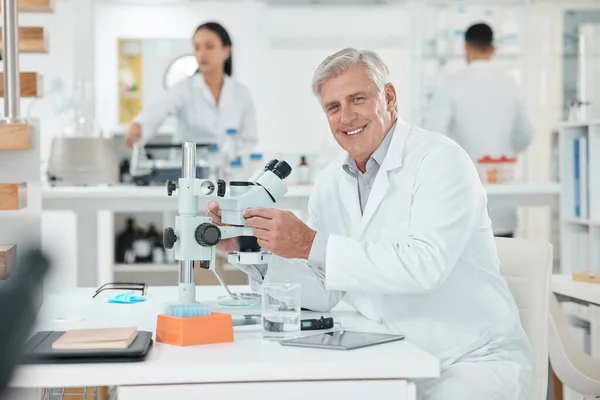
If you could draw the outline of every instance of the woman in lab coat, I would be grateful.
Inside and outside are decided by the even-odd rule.
[[[129,148],[138,142],[147,143],[169,115],[175,115],[178,120],[178,126],[172,142],[194,141],[200,143],[220,144],[229,129],[237,130],[236,140],[239,146],[251,146],[256,140],[256,124],[254,104],[247,88],[231,77],[232,71],[232,42],[228,33],[219,23],[209,22],[199,26],[193,35],[194,53],[198,63],[198,72],[173,86],[161,100],[143,110],[137,117],[125,136],[124,145]]]

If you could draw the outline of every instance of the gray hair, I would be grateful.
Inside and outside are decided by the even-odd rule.
[[[354,48],[345,48],[327,57],[318,67],[313,75],[312,88],[314,95],[320,98],[320,91],[321,87],[326,80],[347,71],[360,63],[365,66],[371,78],[376,85],[379,92],[383,91],[386,84],[390,82],[389,74],[389,70],[378,54],[370,50],[358,50]]]

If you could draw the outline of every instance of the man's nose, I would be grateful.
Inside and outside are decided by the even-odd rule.
[[[343,124],[350,124],[356,117],[356,113],[352,111],[349,107],[341,107],[341,115],[340,122]]]

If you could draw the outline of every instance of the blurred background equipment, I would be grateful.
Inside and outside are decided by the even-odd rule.
[[[119,165],[117,155],[111,138],[105,137],[94,117],[93,83],[83,80],[78,82],[72,95],[68,111],[72,113],[67,124],[60,133],[53,137],[51,145],[47,174],[49,182],[54,185],[84,185],[115,184],[119,183]]]

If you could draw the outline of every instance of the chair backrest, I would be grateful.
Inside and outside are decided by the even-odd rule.
[[[600,396],[600,359],[596,359],[587,354],[577,345],[572,336],[567,319],[556,297],[553,294],[550,298],[549,339],[549,355],[552,368],[559,379],[562,383],[576,392],[588,396]]]
[[[553,248],[550,243],[525,239],[496,238],[496,243],[501,266],[501,272],[506,280],[518,307],[522,324],[530,340],[533,353],[533,370],[531,394],[531,400],[545,400],[547,395],[548,375],[548,334],[549,298],[553,259]]]

